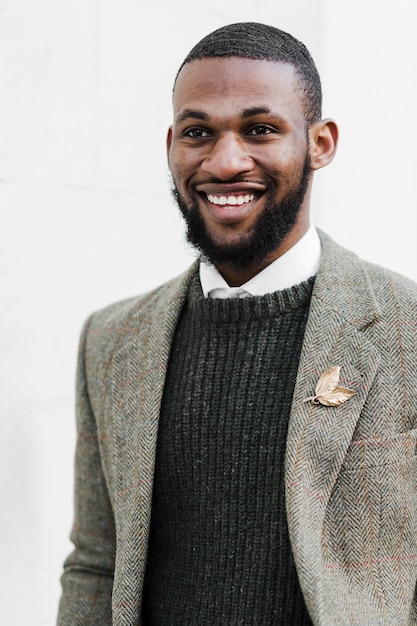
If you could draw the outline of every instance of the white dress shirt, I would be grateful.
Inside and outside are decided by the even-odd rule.
[[[200,263],[200,280],[204,296],[212,298],[220,298],[258,296],[291,287],[304,281],[316,274],[320,263],[321,245],[318,234],[314,226],[310,225],[309,229],[301,239],[285,253],[274,261],[251,279],[239,287],[230,287],[213,264]]]

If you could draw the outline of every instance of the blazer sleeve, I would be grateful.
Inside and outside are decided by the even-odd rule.
[[[115,537],[114,518],[100,456],[99,438],[97,430],[97,424],[90,402],[86,377],[85,348],[91,317],[86,323],[81,336],[77,374],[77,399],[76,404],[77,426],[77,440],[75,458],[75,482],[74,519],[71,535],[74,550],[64,563],[64,572],[61,579],[62,591],[59,607],[57,626],[107,626],[112,624],[111,602],[115,559]]]

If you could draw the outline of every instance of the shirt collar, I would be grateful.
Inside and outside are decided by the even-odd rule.
[[[247,282],[240,287],[230,287],[213,264],[200,263],[200,280],[204,296],[218,298],[254,296],[260,296],[291,287],[304,281],[316,274],[320,263],[321,245],[317,231],[314,226],[310,226],[308,230],[300,240],[284,254],[269,265]]]

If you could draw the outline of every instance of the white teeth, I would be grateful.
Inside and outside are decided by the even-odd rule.
[[[229,205],[234,206],[238,205],[239,206],[254,200],[256,194],[248,194],[236,196],[231,195],[227,197],[225,196],[220,196],[212,194],[207,194],[207,197],[210,202],[216,205]]]

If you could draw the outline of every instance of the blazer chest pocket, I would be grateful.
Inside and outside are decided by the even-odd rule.
[[[331,495],[325,515],[323,536],[328,547],[328,566],[332,571],[341,568],[358,586],[360,593],[373,593],[378,585],[383,591],[382,596],[389,598],[395,587],[414,589],[417,572],[417,428],[391,437],[368,438],[354,441],[350,445]],[[395,623],[389,620],[376,623]]]
[[[359,471],[363,472],[365,468],[374,468],[392,465],[403,464],[407,464],[411,462],[417,462],[417,428],[406,432],[398,434],[392,437],[371,437],[352,441],[344,460],[342,467],[342,472],[349,471]]]

